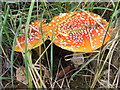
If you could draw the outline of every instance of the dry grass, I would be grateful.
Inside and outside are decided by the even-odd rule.
[[[79,88],[120,88],[120,82],[119,78],[120,74],[120,54],[119,56],[120,50],[120,21],[119,17],[120,13],[119,2],[115,2],[111,3],[111,2],[106,3],[96,2],[55,2],[51,3],[47,2],[35,2],[35,3],[32,8],[31,3],[27,2],[18,2],[8,3],[4,2],[6,3],[2,3],[1,15],[0,17],[2,21],[0,24],[1,24],[0,38],[0,50],[1,48],[0,55],[0,86],[3,88],[72,88],[70,89]],[[113,31],[114,31],[110,41],[103,47],[97,50],[97,52],[86,53],[82,53],[82,55],[78,55],[74,57],[70,51],[64,50],[54,45],[53,42],[48,40],[40,47],[30,51],[22,52],[22,54],[18,52],[14,52],[14,45],[16,37],[21,30],[22,25],[24,25],[28,28],[29,22],[39,19],[43,19],[47,21],[45,22],[49,22],[55,15],[59,15],[59,13],[70,12],[75,10],[87,10],[98,14],[107,19],[110,23],[110,27],[112,27]],[[75,58],[82,60],[78,62],[78,65],[74,66],[74,59],[77,59]],[[63,70],[63,75],[62,77],[58,76],[60,70]],[[69,59],[72,59],[72,61],[66,61],[66,57]],[[19,76],[19,74],[15,74],[20,72],[24,72],[20,75],[24,76]],[[68,72],[66,74],[65,67],[67,67]],[[73,58],[69,58],[67,56],[69,56]],[[27,22],[27,26],[26,24],[26,20]],[[23,67],[24,69],[20,68]],[[71,66],[69,67],[66,66]],[[19,67],[19,72],[18,70]],[[22,77],[20,78],[17,77]],[[22,81],[19,80],[24,80]]]

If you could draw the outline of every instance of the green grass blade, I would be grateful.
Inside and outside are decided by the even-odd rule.
[[[97,54],[89,60],[88,59],[88,63],[87,61],[84,65],[82,65],[80,69],[73,74],[70,79],[71,80],[73,80],[74,76],[80,72],[82,70],[91,62],[99,55],[99,53]]]
[[[10,8],[8,4],[8,7],[6,4],[4,10],[5,10],[7,11],[4,11],[5,17],[4,16],[3,27],[3,31],[4,31],[8,41],[11,47],[11,42],[10,37],[8,33],[10,33],[8,31],[7,20]],[[6,9],[6,7],[7,7],[7,8]]]
[[[12,78],[6,77],[0,77],[0,79],[10,79]]]
[[[14,87],[13,80],[13,75],[14,77],[13,72],[13,68],[14,56],[14,49],[16,41],[17,36],[21,26],[21,18],[19,24],[19,25],[17,29],[16,33],[14,37],[12,48],[11,56],[10,60],[11,58],[11,63],[10,61],[11,65],[10,63],[11,69],[11,77],[12,83],[12,87]]]
[[[51,70],[50,68],[51,79],[53,76],[53,44],[51,44],[51,48],[50,52],[51,50],[50,59],[50,64]]]
[[[2,22],[3,24],[2,19],[2,17],[0,15],[0,22],[1,20],[0,24],[1,28],[0,29],[0,46],[1,48],[2,44],[2,37],[3,29]],[[2,64],[3,60],[1,56],[2,56],[2,49],[0,48],[0,76],[2,75]],[[0,83],[2,83],[2,79],[1,78]],[[0,5],[1,5],[1,4],[0,3]],[[1,87],[1,84],[0,86]],[[0,88],[0,89],[1,89],[2,88]]]
[[[30,8],[28,14],[28,16],[25,28],[26,28],[25,33],[25,51],[24,60],[26,72],[26,77],[28,81],[29,85],[29,87],[33,88],[32,87],[32,82],[30,78],[31,77],[29,73],[28,68],[29,63],[28,62],[29,58],[28,53],[29,52],[27,48],[28,48],[27,45],[28,32],[30,20],[31,19],[32,11],[34,6],[35,0],[32,0],[31,3]],[[30,55],[30,57],[31,57],[31,56]]]

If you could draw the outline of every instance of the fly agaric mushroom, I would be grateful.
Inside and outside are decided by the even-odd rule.
[[[43,39],[46,40],[47,39],[46,26],[48,25],[43,22],[45,21],[42,21],[42,33],[40,30],[40,24],[41,20],[37,20],[33,22],[29,25],[28,35],[27,40],[27,49],[32,49],[39,46],[43,43]],[[23,34],[19,34],[16,40],[16,42],[15,49],[13,50],[18,51],[20,52],[25,50],[25,28],[22,33]],[[40,34],[43,33],[43,34],[46,33],[45,35]]]
[[[63,13],[58,16],[55,16],[52,20],[48,25],[48,27],[50,30],[49,34],[50,38],[54,40],[53,43],[62,48],[68,50],[75,52],[92,52],[92,51],[97,49],[102,46],[101,45],[106,43],[110,38],[111,33],[112,31],[110,30],[109,29],[107,33],[108,23],[105,19],[104,19],[99,16],[99,15],[85,11],[73,11],[75,12]],[[105,36],[105,41],[104,39]],[[53,38],[52,36],[53,34]]]

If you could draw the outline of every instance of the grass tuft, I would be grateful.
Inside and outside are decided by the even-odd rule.
[[[65,2],[61,1],[57,2],[46,2],[42,0],[40,1],[42,2],[35,2],[35,0],[32,0],[32,2],[2,2],[2,6],[3,6],[0,13],[0,21],[1,19],[0,26],[1,24],[0,33],[0,86],[3,88],[27,88],[25,87],[32,88],[69,88],[73,89],[78,88],[120,88],[119,84],[120,84],[119,76],[120,74],[120,68],[119,64],[120,54],[119,56],[120,50],[120,30],[119,21],[120,10],[119,1],[117,2]],[[45,41],[43,40],[44,44],[39,47],[41,49],[35,48],[37,49],[28,50],[27,43],[28,31],[29,27],[29,23],[38,19],[45,20],[45,23],[49,23],[52,19],[55,16],[60,14],[61,13],[71,12],[73,11],[89,11],[98,14],[109,22],[109,28],[113,29],[113,34],[110,41],[105,45],[101,47],[97,53],[92,52],[90,53],[83,53],[84,61],[82,65],[78,65],[78,67],[74,67],[74,63],[71,61],[65,61],[65,57],[68,56],[72,55],[73,52],[67,51],[62,49],[58,47],[53,44],[54,38],[50,41],[50,40]],[[14,52],[14,48],[18,34],[22,32],[22,30],[25,26],[25,45],[26,45],[25,49],[26,50],[21,53],[17,52]],[[21,69],[24,75],[22,76],[16,74],[17,69],[21,66],[25,68],[25,71]],[[24,83],[24,81],[19,81],[16,76],[23,78],[23,76],[25,76],[25,80],[27,80],[27,83]],[[62,77],[58,76],[60,70],[63,70],[63,74]],[[66,73],[65,68],[68,69],[67,66],[72,67],[69,69],[71,70]],[[41,32],[43,36],[39,39],[44,39],[42,38],[47,34]],[[42,31],[42,23],[40,23],[40,31]],[[53,32],[52,37],[55,36]],[[76,31],[78,31],[77,28]]]

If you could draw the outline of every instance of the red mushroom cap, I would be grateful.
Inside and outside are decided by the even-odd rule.
[[[101,45],[106,43],[110,38],[111,32],[111,30],[108,30],[107,35],[106,32],[108,27],[108,22],[104,19],[99,16],[99,15],[85,11],[73,11],[75,12],[63,13],[58,16],[55,16],[52,20],[48,25],[48,27],[50,30],[49,35],[52,40],[52,34],[54,39],[53,43],[64,49],[69,50],[75,52],[92,52],[92,51],[97,49],[102,46]],[[103,43],[104,36],[105,38],[104,42]],[[106,37],[105,36],[106,33]]]
[[[27,42],[27,47],[28,49],[32,49],[37,47],[41,45],[43,43],[43,39],[46,40],[48,36],[46,32],[47,30],[46,31],[47,24],[44,24],[43,20],[42,23],[42,32],[43,34],[46,33],[45,35],[42,35],[40,29],[40,22],[42,21],[39,20],[37,20],[33,22],[29,25],[28,35]],[[16,42],[15,49],[13,50],[18,51],[20,51],[18,52],[24,51],[25,47],[25,29],[24,29],[22,34],[19,34],[16,40]]]

